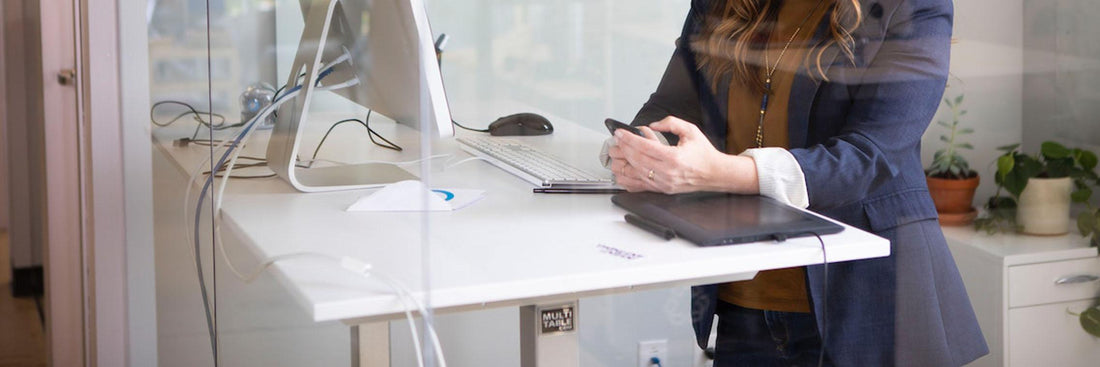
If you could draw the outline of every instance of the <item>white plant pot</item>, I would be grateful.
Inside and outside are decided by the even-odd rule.
[[[1071,201],[1070,197],[1073,185],[1070,177],[1049,179],[1045,178],[1031,178],[1019,198],[1017,213],[1017,222],[1022,228],[1022,233],[1034,235],[1060,235],[1068,233]]]

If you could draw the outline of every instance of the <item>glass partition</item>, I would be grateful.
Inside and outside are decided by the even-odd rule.
[[[709,366],[711,361],[695,340],[691,286],[741,281],[794,260],[812,266],[825,259],[814,238],[702,249],[683,239],[667,241],[626,221],[627,211],[612,203],[613,175],[600,158],[609,137],[604,121],[607,117],[630,123],[662,81],[692,0],[150,0],[146,4],[156,243],[157,351],[162,366],[347,366],[647,366]],[[932,165],[948,125],[961,125],[962,154],[982,178],[972,205],[978,210],[997,192],[998,147],[1021,142],[1023,150],[1036,153],[1045,140],[1100,152],[1095,93],[1100,81],[1100,48],[1089,42],[1098,30],[1088,21],[1096,10],[1086,1],[955,1],[949,77],[944,98],[920,143],[922,169]],[[506,154],[522,153],[568,165],[554,174],[584,174],[601,189],[559,194],[532,176],[532,166],[508,166]],[[983,302],[973,294],[997,285],[961,260],[959,267],[987,340],[997,339],[1006,304]],[[839,237],[827,237],[828,245],[891,250],[890,243],[868,233],[885,225],[861,211]],[[959,238],[981,235],[970,227],[946,230],[957,257]],[[1089,243],[1071,231],[1066,247],[1078,252]],[[1098,207],[1094,197],[1073,206],[1072,215]],[[981,237],[994,244],[1015,243],[1000,237]],[[843,261],[861,261],[852,249]]]
[[[226,138],[228,130],[217,131],[239,120],[227,99],[236,94],[236,82],[230,84],[225,81],[240,79],[240,57],[224,39],[213,34],[226,34],[223,26],[220,33],[209,33],[207,27],[208,9],[203,1],[158,1],[148,3],[149,11],[147,19],[149,92],[149,126],[152,142],[152,167],[154,208],[157,316],[157,354],[160,365],[214,365],[216,296],[216,280],[213,243],[214,236],[209,188],[203,192],[204,181],[212,166],[215,142]],[[217,37],[220,42],[207,42]]]
[[[417,133],[418,97],[392,105],[379,102],[376,87],[368,84],[372,59],[365,47],[373,2],[346,2],[326,18],[331,2],[215,1],[150,1],[148,16],[150,93],[156,188],[158,343],[160,365],[263,365],[267,366],[350,365],[387,356],[390,320],[404,320],[403,309],[430,318],[422,273],[428,224],[418,203],[389,213],[384,203],[362,203],[358,200],[380,190],[356,179],[381,176],[355,168],[361,163],[385,162],[386,183],[427,175],[432,159],[431,133]],[[366,109],[379,106],[407,120],[399,125],[390,117]],[[420,74],[415,66],[399,70],[414,79]],[[413,62],[422,54],[412,51],[405,58]]]

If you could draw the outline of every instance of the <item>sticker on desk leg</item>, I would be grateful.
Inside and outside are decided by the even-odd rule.
[[[537,315],[540,325],[539,329],[541,334],[555,334],[571,332],[575,330],[576,324],[575,304],[572,303],[568,304],[549,307],[539,307]]]

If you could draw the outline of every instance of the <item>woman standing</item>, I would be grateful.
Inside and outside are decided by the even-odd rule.
[[[988,353],[965,290],[937,222],[920,163],[920,139],[937,108],[947,80],[953,12],[951,0],[694,0],[675,52],[660,85],[633,121],[649,138],[618,132],[608,152],[617,182],[630,191],[682,192],[715,191],[762,195],[812,210],[891,240],[891,257],[830,265],[827,280],[820,265],[761,272],[751,281],[693,288],[693,322],[700,347],[706,347],[714,315],[719,316],[715,366],[817,365],[823,339],[825,364],[843,366],[960,366]],[[822,323],[827,302],[828,324]],[[822,292],[827,281],[830,294]]]

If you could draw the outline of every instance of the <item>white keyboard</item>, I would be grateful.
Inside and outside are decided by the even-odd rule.
[[[537,186],[549,188],[554,187],[601,187],[612,188],[616,187],[612,179],[600,177],[572,166],[549,154],[513,140],[491,137],[461,137],[457,139],[462,149],[476,156],[484,159],[494,165]]]

